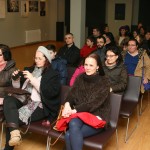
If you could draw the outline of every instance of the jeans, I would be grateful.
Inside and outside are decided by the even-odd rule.
[[[88,137],[94,135],[103,131],[103,128],[99,128],[97,129],[90,126],[86,124],[81,120],[79,118],[76,118],[72,119],[69,123],[69,129],[67,131],[65,135],[66,149],[67,150],[82,150],[83,144],[83,138]]]

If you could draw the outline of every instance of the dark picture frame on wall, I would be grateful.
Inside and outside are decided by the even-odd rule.
[[[115,5],[115,20],[125,20],[125,9],[126,5],[123,3],[118,3],[116,4]]]
[[[19,0],[7,0],[7,11],[10,12],[19,12]]]

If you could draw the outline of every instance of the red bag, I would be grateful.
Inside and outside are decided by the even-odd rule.
[[[103,128],[105,126],[106,122],[106,121],[98,119],[96,116],[87,112],[79,112],[81,113],[76,113],[71,115],[67,118],[61,118],[61,119],[57,121],[56,128],[58,131],[62,131],[66,130],[67,127],[69,122],[70,122],[70,120],[74,118],[78,118],[80,119],[85,123],[95,128]]]

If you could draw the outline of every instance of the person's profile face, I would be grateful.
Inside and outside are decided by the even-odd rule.
[[[85,72],[87,75],[91,75],[95,74],[97,70],[99,67],[97,64],[97,62],[94,58],[90,57],[87,57],[85,60],[84,66]]]

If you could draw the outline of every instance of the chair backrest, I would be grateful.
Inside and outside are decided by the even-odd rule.
[[[116,128],[118,123],[118,121],[120,110],[122,98],[122,95],[117,94],[113,93],[111,93],[110,96],[111,112],[110,113],[110,123],[111,127],[112,127]]]
[[[61,101],[61,104],[64,104],[64,101],[67,95],[71,88],[69,86],[65,85],[61,85],[61,93],[60,97]]]
[[[141,83],[141,79],[142,81],[141,77],[133,76],[129,76],[128,81],[127,87],[125,91],[123,96],[123,100],[130,101],[138,102],[140,93]]]
[[[71,84],[70,83],[71,78],[74,73],[76,69],[76,67],[72,67],[68,66],[67,68],[68,76],[67,81],[67,85]]]

